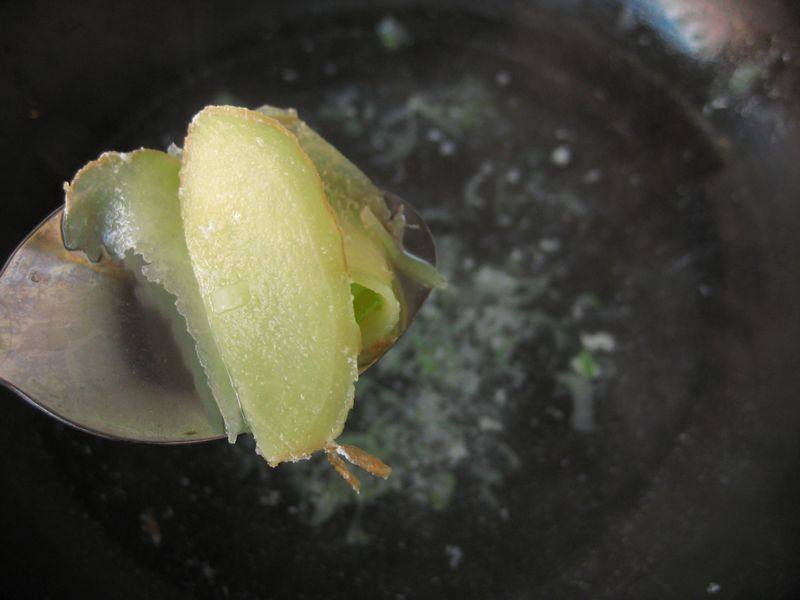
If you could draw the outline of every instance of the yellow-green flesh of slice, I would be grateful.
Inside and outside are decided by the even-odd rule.
[[[185,362],[195,378],[196,388],[212,420],[222,416],[230,442],[244,429],[243,417],[227,371],[216,345],[205,312],[205,307],[191,267],[183,231],[178,194],[180,161],[162,152],[144,149],[124,154],[109,152],[84,166],[65,189],[66,193],[62,230],[65,246],[70,249],[84,251],[90,260],[98,261],[104,247],[111,256],[131,262],[133,272],[140,278],[139,268],[146,279],[162,286],[174,299],[165,294],[153,299],[153,305],[166,315],[170,313],[168,304],[172,303],[173,332],[177,334],[182,329],[187,330],[193,340],[184,333],[175,337]],[[145,263],[131,261],[131,255],[139,255]]]
[[[316,168],[291,134],[275,120],[250,110],[228,107],[206,107],[191,123],[183,152],[180,198],[186,243],[212,332],[262,456],[271,464],[301,458],[330,444],[339,435],[352,404],[360,343],[340,229],[323,190]]]
[[[390,215],[381,192],[362,171],[298,117],[296,111],[264,106],[259,111],[277,120],[296,136],[302,148],[315,164],[322,180],[327,198],[335,211],[342,229],[347,263],[353,284],[372,291],[375,302],[371,311],[359,321],[362,337],[362,363],[369,363],[373,348],[378,351],[395,340],[401,321],[401,304],[397,281],[384,247],[374,239],[364,227],[360,218],[360,211],[366,206],[384,222],[389,222]]]

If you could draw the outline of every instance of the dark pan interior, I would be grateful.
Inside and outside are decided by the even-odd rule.
[[[360,381],[346,435],[396,467],[389,482],[364,481],[365,493],[357,500],[320,459],[270,470],[255,455],[248,439],[177,448],[134,445],[97,439],[52,421],[0,389],[0,585],[15,598],[376,598],[794,598],[799,594],[800,376],[797,369],[800,203],[798,108],[799,16],[793,2],[656,2],[408,2],[176,3],[155,7],[18,3],[0,8],[0,145],[6,174],[0,226],[0,257],[61,202],[61,183],[102,150],[180,145],[189,117],[207,103],[294,106],[382,186],[414,202],[431,225],[451,287],[434,295],[403,342]],[[0,352],[7,351],[3,306],[0,297]]]

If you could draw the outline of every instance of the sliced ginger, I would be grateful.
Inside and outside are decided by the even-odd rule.
[[[369,233],[360,222],[360,210],[367,209],[379,215],[386,223],[390,223],[391,216],[383,198],[383,193],[353,164],[298,117],[296,111],[264,106],[258,111],[279,121],[296,136],[301,146],[314,163],[321,177],[327,198],[337,215],[342,231],[346,258],[352,282],[358,287],[354,290],[354,294],[366,290],[374,301],[370,312],[359,320],[362,337],[363,355],[360,362],[367,365],[375,353],[394,341],[397,331],[401,324],[401,298],[392,266],[382,245],[372,240]]]
[[[294,138],[277,121],[256,112],[228,107],[209,107],[197,115],[190,126],[182,157],[180,202],[188,250],[212,331],[261,454],[270,464],[299,459],[326,447],[340,434],[353,399],[361,337],[353,312],[349,278],[337,218],[327,202],[317,170]]]
[[[381,193],[362,172],[291,112],[267,107],[260,112],[231,107],[207,107],[192,120],[180,160],[161,152],[143,149],[128,154],[106,153],[80,170],[66,190],[63,232],[66,247],[84,250],[91,260],[99,260],[103,250],[120,259],[136,254],[144,260],[143,275],[170,294],[157,297],[159,310],[169,311],[173,299],[184,320],[174,321],[194,338],[182,348],[191,367],[195,351],[202,368],[193,371],[199,383],[207,383],[231,439],[248,428],[254,435],[259,453],[273,466],[323,449],[333,467],[358,491],[360,484],[342,458],[378,477],[389,477],[390,467],[357,447],[335,443],[352,404],[359,363],[368,364],[372,355],[393,342],[402,323],[402,299],[394,269],[399,268],[434,286],[442,282],[427,262],[417,266],[402,250],[403,215],[390,215]]]

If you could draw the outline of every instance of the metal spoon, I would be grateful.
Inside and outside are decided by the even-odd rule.
[[[24,239],[0,272],[0,382],[42,411],[81,430],[108,438],[142,442],[171,444],[203,441],[225,437],[221,418],[204,408],[164,319],[136,299],[137,278],[119,262],[105,258],[96,264],[89,262],[82,253],[65,250],[61,234],[62,209],[58,209]],[[405,240],[407,250],[436,265],[435,244],[427,224],[410,204],[387,192],[387,204],[393,212],[403,208],[408,224]],[[403,332],[427,298],[429,291],[400,276],[407,309]]]

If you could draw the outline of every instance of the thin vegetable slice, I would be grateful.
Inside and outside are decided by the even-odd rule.
[[[190,127],[183,152],[180,199],[187,246],[212,332],[262,456],[272,465],[287,460],[296,460],[331,445],[341,431],[353,399],[361,337],[355,318],[340,229],[313,164],[294,138],[279,122],[256,112],[232,107],[207,107],[196,116]]]
[[[204,305],[190,264],[183,231],[178,194],[180,161],[160,151],[142,149],[126,154],[110,152],[85,165],[65,187],[66,194],[62,230],[65,246],[70,249],[84,251],[90,260],[96,261],[101,258],[103,248],[115,258],[131,260],[131,255],[139,255],[144,261],[144,266],[131,262],[133,272],[163,287],[173,298],[158,294],[152,298],[154,306],[174,319],[173,331],[186,364],[193,374],[198,392],[212,417],[221,413],[230,442],[244,429],[243,417],[225,366],[219,354],[206,318]],[[178,312],[170,310],[169,303],[173,303]],[[185,334],[187,329],[193,340]]]
[[[393,234],[401,238],[404,225],[403,218],[393,219],[385,203],[382,192],[352,163],[297,116],[294,110],[263,106],[259,111],[278,120],[296,136],[301,146],[314,163],[320,175],[328,198],[337,215],[343,234],[346,258],[353,283],[372,292],[378,303],[369,318],[359,321],[363,345],[361,363],[369,363],[374,352],[393,342],[401,322],[402,315],[399,291],[394,273],[386,252],[381,244],[376,244],[360,222],[360,211],[365,207],[381,218],[393,230]]]

